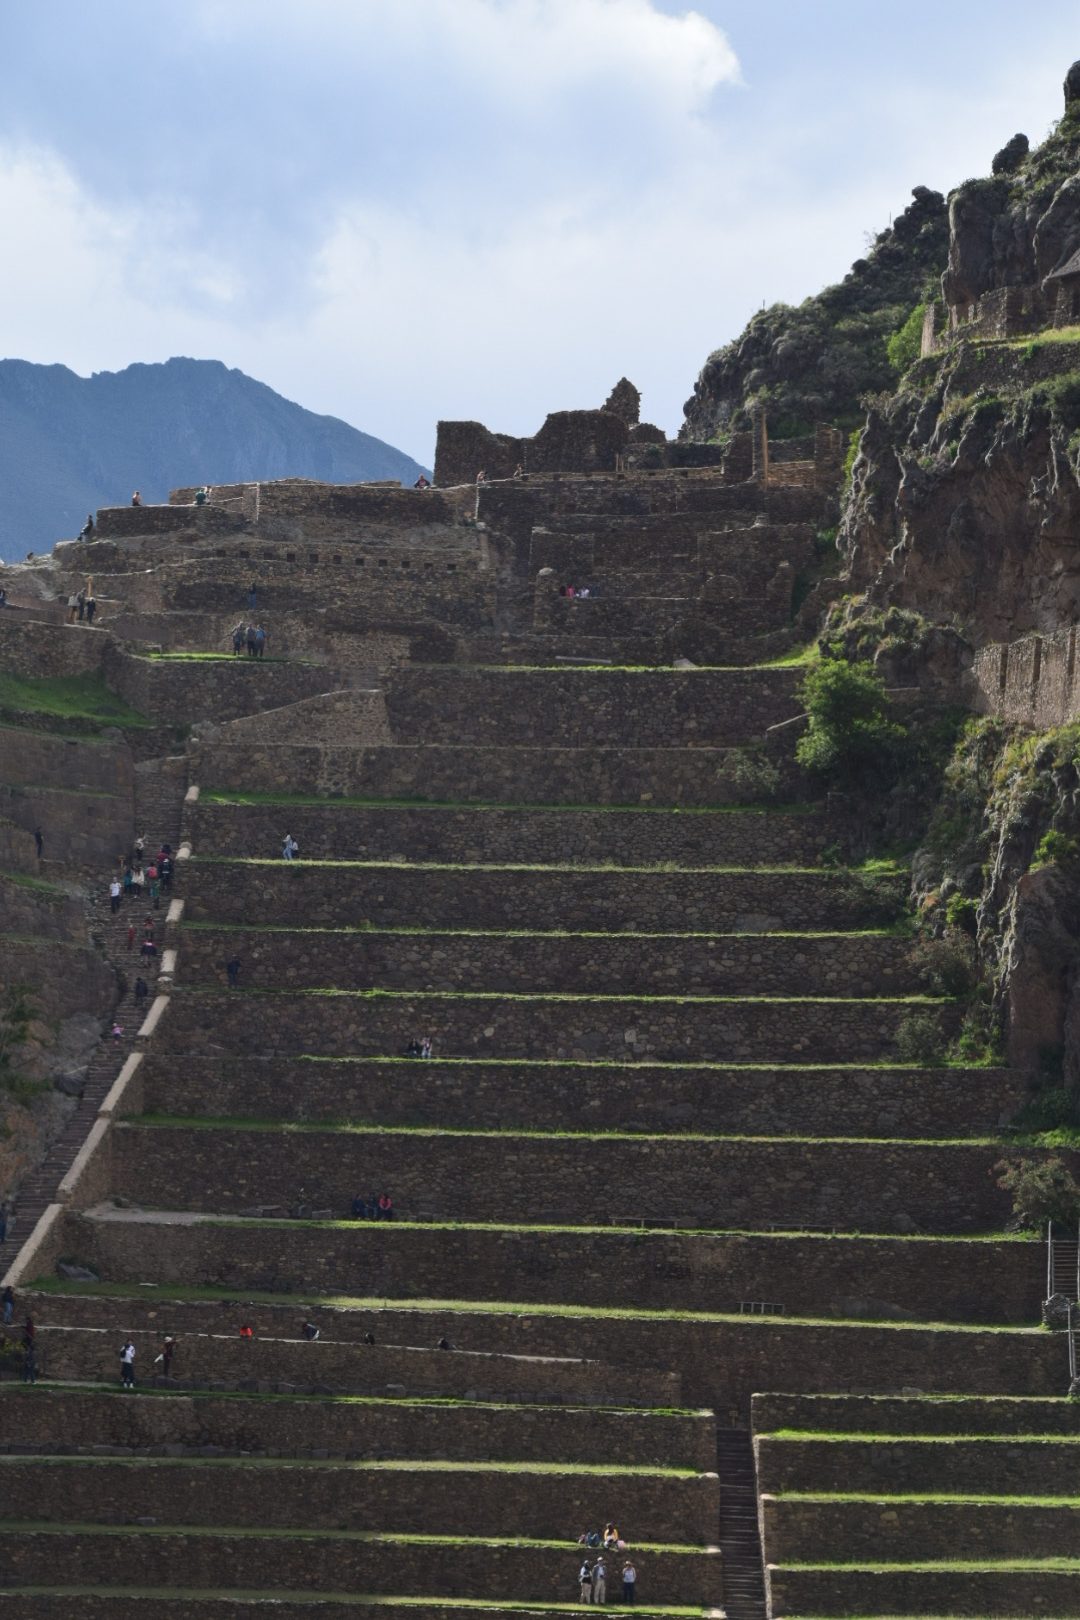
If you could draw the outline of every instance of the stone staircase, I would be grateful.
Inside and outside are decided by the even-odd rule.
[[[840,829],[794,768],[795,671],[780,669],[574,668],[554,663],[582,632],[556,619],[517,628],[522,661],[470,662],[457,632],[446,661],[398,665],[383,681],[389,742],[317,727],[298,746],[220,731],[191,748],[176,896],[166,944],[179,954],[168,1001],[108,1129],[98,1173],[70,1198],[54,1243],[17,1275],[19,1302],[37,1320],[42,1381],[0,1388],[0,1620],[251,1620],[414,1609],[438,1619],[559,1614],[578,1600],[579,1534],[614,1520],[629,1546],[608,1556],[611,1603],[625,1557],[637,1567],[639,1607],[654,1615],[1080,1615],[1080,1567],[1049,1549],[1067,1544],[1077,1418],[1065,1400],[1065,1345],[1038,1329],[1044,1247],[1006,1235],[1007,1202],[990,1173],[1025,1082],[1005,1069],[916,1068],[897,1061],[897,1032],[912,1011],[937,1017],[944,1043],[958,1009],[924,993],[911,964],[903,916],[907,875],[822,864]],[[617,517],[604,544],[661,551],[663,503],[712,521],[708,482],[627,479],[495,489],[481,504],[505,599],[536,583],[543,523],[558,515],[582,557],[595,515]],[[771,764],[784,802],[740,803],[733,787],[748,757]],[[184,774],[147,775],[140,804],[174,817]],[[1009,1525],[977,1481],[995,1469],[997,1490],[1041,1497]],[[794,486],[757,505],[776,526],[809,521]],[[137,1392],[119,1390],[117,1351],[129,1334],[136,1346]],[[352,1202],[387,1191],[395,1220],[352,1219]],[[788,633],[791,611],[780,590],[762,634]],[[91,1267],[97,1283],[55,1276],[59,1257]],[[169,1378],[153,1371],[166,1334],[177,1342]],[[276,858],[286,826],[301,843],[300,861]],[[624,630],[589,638],[617,657]],[[717,504],[746,528],[735,490]],[[223,982],[230,957],[242,962],[238,989]],[[430,1060],[404,1055],[426,1035]],[[725,631],[747,631],[735,604]]]

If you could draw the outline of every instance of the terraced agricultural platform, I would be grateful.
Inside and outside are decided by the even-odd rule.
[[[936,1021],[945,1048],[959,1009],[928,990],[912,957],[904,865],[846,858],[842,817],[795,768],[799,670],[753,660],[792,632],[791,565],[812,548],[813,491],[733,492],[702,479],[495,486],[462,527],[441,491],[431,527],[324,515],[327,532],[274,522],[202,534],[164,517],[171,571],[142,585],[127,617],[228,616],[215,593],[264,564],[276,590],[291,552],[307,586],[380,567],[376,615],[334,621],[317,665],[296,621],[269,713],[194,714],[179,855],[156,1000],[87,1148],[11,1273],[37,1328],[38,1383],[0,1385],[0,1617],[59,1620],[328,1615],[557,1616],[578,1600],[579,1534],[614,1519],[629,1546],[609,1556],[609,1600],[630,1557],[645,1613],[764,1617],[759,1488],[771,1615],[1080,1614],[1080,1575],[1069,1560],[1075,1439],[1064,1338],[1040,1330],[1044,1249],[1005,1229],[1010,1208],[992,1172],[1028,1083],[1008,1068],[905,1064],[896,1039],[911,1014]],[[659,580],[677,543],[681,591],[720,552],[766,582],[754,604],[717,598],[733,668],[615,667],[648,624]],[[539,570],[588,560],[619,575],[619,611],[570,619]],[[147,658],[175,710],[228,675]],[[135,574],[140,538],[124,513],[104,527],[117,582]],[[135,1345],[136,1391],[119,1388],[117,1353],[128,1335]],[[337,688],[350,635],[363,680]],[[354,1218],[385,1192],[395,1219]],[[614,666],[565,668],[584,645]],[[153,1358],[174,1338],[168,1377]],[[301,858],[279,858],[288,831]]]

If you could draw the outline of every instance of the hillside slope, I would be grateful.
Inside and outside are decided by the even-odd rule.
[[[217,361],[174,358],[159,364],[140,364],[83,379],[62,365],[44,366],[17,360],[0,360],[0,483],[5,491],[0,517],[0,556],[13,559],[77,533],[90,509],[126,501],[137,486],[147,502],[165,500],[170,487],[201,482],[218,483],[297,476],[342,483],[391,478],[411,483],[422,470],[408,455],[334,417],[315,415],[248,376]]]

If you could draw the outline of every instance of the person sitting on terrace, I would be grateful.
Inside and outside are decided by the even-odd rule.
[[[605,1525],[603,1533],[603,1544],[605,1548],[610,1549],[618,1547],[621,1543],[620,1535],[617,1527],[610,1522]]]
[[[432,1058],[432,1042],[430,1037],[425,1036],[420,1043],[420,1054],[421,1058],[428,1059]]]
[[[421,472],[413,487],[417,489],[427,489],[431,487],[430,482],[425,475]]]
[[[131,500],[131,507],[139,507],[143,504],[140,491],[136,489],[133,493]]]
[[[243,1323],[239,1329],[239,1334],[242,1340],[249,1341],[253,1340],[253,1329],[248,1323]]]
[[[298,844],[292,837],[290,833],[286,833],[283,843],[282,858],[286,860],[292,860],[298,852],[299,848]]]
[[[519,462],[514,469],[513,478],[516,479],[520,479],[524,477],[524,466]]]
[[[95,526],[92,513],[88,513],[86,523],[80,532],[78,537],[80,540],[92,538]]]
[[[413,1038],[405,1049],[404,1055],[411,1058],[419,1058],[422,1054],[421,1042]]]
[[[301,1330],[304,1338],[309,1341],[314,1341],[319,1339],[320,1335],[320,1328],[309,1320],[305,1320],[302,1324]]]
[[[368,1219],[368,1207],[367,1202],[364,1196],[358,1194],[352,1199],[351,1208],[351,1214],[354,1219]]]
[[[384,1192],[377,1200],[377,1208],[376,1218],[380,1220],[392,1220],[394,1216],[393,1201],[388,1193]]]
[[[203,486],[195,492],[194,505],[201,506],[206,504],[209,498],[209,487]]]

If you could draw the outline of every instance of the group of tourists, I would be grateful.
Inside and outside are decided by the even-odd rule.
[[[385,1192],[377,1197],[373,1194],[369,1199],[359,1194],[353,1198],[351,1205],[351,1216],[355,1219],[382,1220],[394,1220],[394,1205],[389,1193]]]
[[[97,603],[89,586],[69,594],[67,599],[68,623],[84,622],[92,625],[96,612]]]
[[[608,1569],[605,1558],[601,1554],[591,1566],[588,1558],[584,1559],[578,1573],[580,1601],[585,1604],[607,1604]],[[636,1602],[637,1571],[631,1560],[626,1558],[621,1568],[622,1590],[622,1603],[633,1606]]]
[[[146,859],[146,836],[140,835],[127,857],[118,857],[116,870],[109,884],[110,907],[113,913],[119,912],[122,900],[142,900],[144,893],[155,910],[159,909],[161,894],[170,894],[175,870],[171,846],[164,842],[157,853]],[[129,926],[128,947],[134,946],[134,923]]]
[[[231,643],[234,656],[241,656],[246,651],[248,658],[263,658],[268,634],[263,624],[240,621],[231,630]]]

